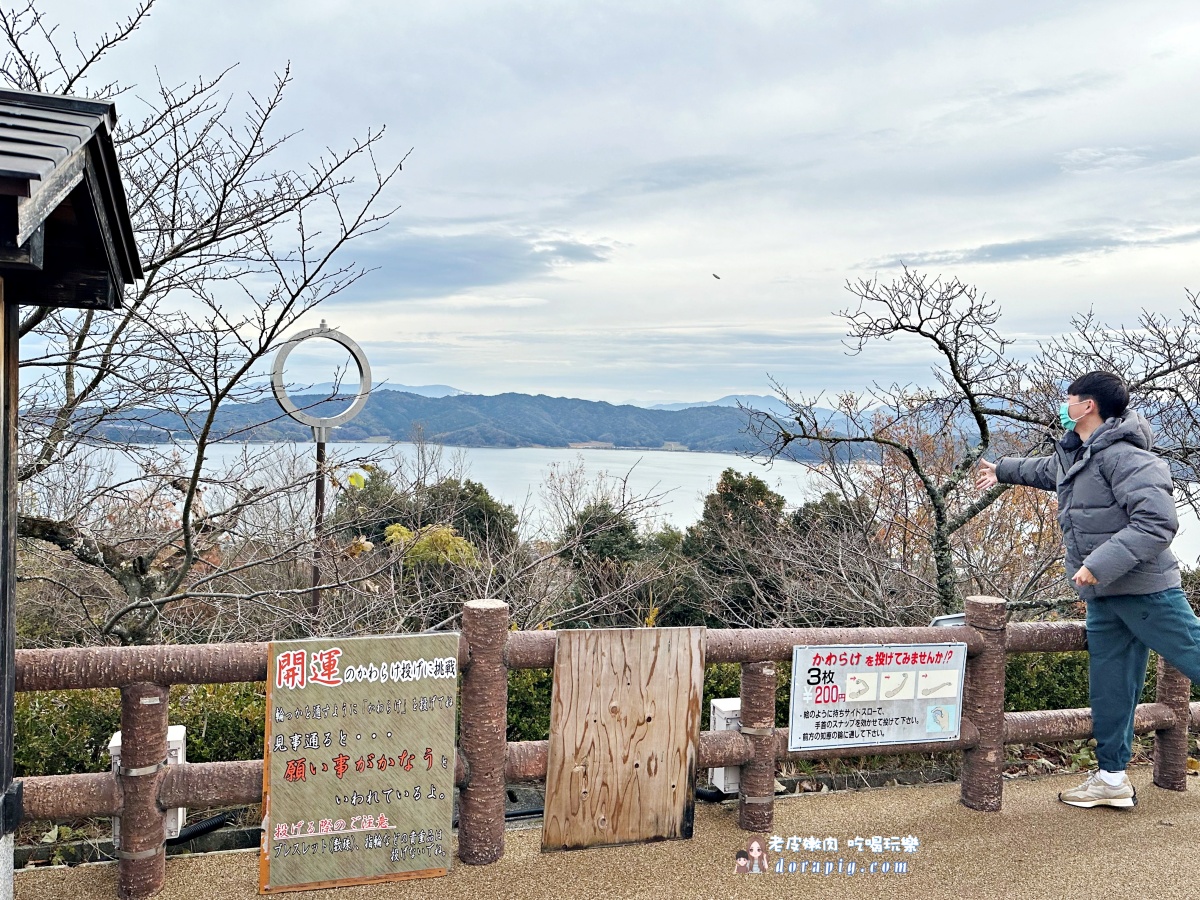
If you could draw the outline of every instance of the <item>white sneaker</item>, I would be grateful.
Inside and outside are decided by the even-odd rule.
[[[1110,785],[1100,778],[1098,770],[1089,774],[1088,778],[1079,786],[1059,794],[1060,801],[1073,806],[1089,808],[1101,805],[1126,808],[1135,806],[1137,802],[1136,792],[1127,775],[1122,775],[1122,782],[1116,786]]]

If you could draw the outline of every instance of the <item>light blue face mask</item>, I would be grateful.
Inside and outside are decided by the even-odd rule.
[[[1061,402],[1059,409],[1060,423],[1063,429],[1068,431],[1072,431],[1077,423],[1069,416],[1069,404],[1066,402]]]
[[[1061,403],[1059,408],[1060,422],[1063,429],[1067,431],[1074,430],[1078,422],[1069,415],[1069,409],[1071,405],[1075,405],[1087,402],[1087,400],[1076,401],[1076,404],[1071,404],[1065,401]]]

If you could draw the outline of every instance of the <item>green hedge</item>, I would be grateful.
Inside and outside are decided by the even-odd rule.
[[[112,734],[119,729],[120,711],[120,694],[117,689],[105,690],[39,692],[17,693],[14,705],[14,774],[18,777],[65,774],[102,771],[109,768],[107,747]]]
[[[1067,709],[1089,706],[1088,681],[1088,654],[1084,652],[1065,653],[1030,653],[1009,655],[1006,665],[1005,711],[1030,711],[1044,709]]]
[[[266,709],[265,684],[234,684],[182,685],[171,690],[170,723],[187,726],[187,757],[190,762],[259,759],[263,755]]]
[[[1044,709],[1063,709],[1089,707],[1090,703],[1088,685],[1088,653],[1080,651],[1068,653],[1032,653],[1010,655],[1006,665],[1006,688],[1005,711],[1028,711]],[[1141,700],[1145,703],[1154,702],[1156,690],[1157,655],[1151,652],[1146,681]],[[1192,686],[1192,700],[1200,700],[1200,683]]]
[[[552,671],[548,669],[520,669],[508,671],[507,741],[546,740],[548,735],[552,689]]]
[[[110,766],[107,749],[110,738],[120,727],[120,691],[113,689],[18,693],[14,707],[15,733],[14,775],[20,777],[106,771]],[[217,684],[213,685],[182,685],[171,688],[169,699],[169,722],[187,726],[187,754],[189,761],[198,762],[262,758],[265,721],[265,697],[262,684]]]

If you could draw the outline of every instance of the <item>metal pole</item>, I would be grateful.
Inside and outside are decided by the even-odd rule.
[[[0,476],[0,640],[0,804],[2,824],[0,842],[0,897],[10,900],[13,890],[13,835],[21,818],[21,784],[13,784],[15,664],[16,539],[17,519],[16,494],[16,469],[17,461],[16,428],[17,420],[19,311],[17,301],[4,297],[4,281],[0,279],[0,351],[3,371],[0,380],[0,465],[2,469]]]
[[[315,621],[320,616],[321,580],[320,564],[323,554],[325,495],[325,452],[330,430],[351,420],[360,412],[367,400],[371,385],[371,369],[365,355],[357,343],[335,329],[330,329],[323,319],[319,327],[298,333],[280,348],[272,368],[272,390],[280,406],[289,417],[312,428],[317,450],[316,510],[315,515],[312,581],[309,610]],[[305,340],[316,337],[328,339],[343,346],[351,355],[359,371],[359,385],[354,401],[348,409],[335,416],[322,417],[310,415],[299,408],[288,395],[284,380],[286,361],[290,353]]]
[[[310,611],[315,620],[320,614],[321,582],[320,562],[324,535],[326,437],[329,429],[314,427],[313,431],[316,442],[316,470],[314,547],[312,573],[312,590],[310,602]]]

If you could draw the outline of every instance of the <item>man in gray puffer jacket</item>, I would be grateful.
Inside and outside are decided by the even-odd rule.
[[[1178,527],[1168,463],[1150,451],[1153,439],[1148,421],[1128,408],[1129,392],[1119,376],[1093,371],[1073,382],[1059,415],[1066,433],[1050,457],[1004,458],[995,465],[981,460],[976,486],[982,491],[999,482],[1058,491],[1058,516],[1066,548],[1065,565],[1077,592],[1087,603],[1090,696],[1099,769],[1077,788],[1059,794],[1061,800],[1072,805],[1133,807],[1137,796],[1125,773],[1132,749],[1134,711],[1144,686],[1150,647],[1195,682],[1200,683],[1200,623],[1182,591],[1179,566],[1169,547]]]

